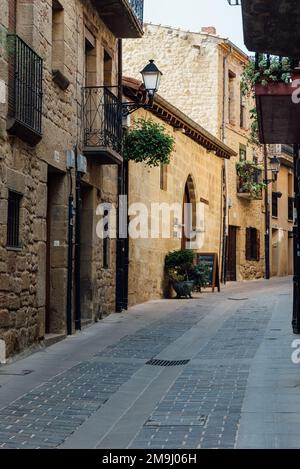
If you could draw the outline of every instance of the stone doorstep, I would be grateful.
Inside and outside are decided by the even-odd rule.
[[[48,333],[50,334],[45,334],[45,336],[43,342],[44,343],[45,347],[49,347],[65,339],[66,339],[67,335],[64,333],[56,334],[52,333]]]

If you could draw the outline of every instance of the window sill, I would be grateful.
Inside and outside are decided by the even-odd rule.
[[[7,251],[20,252],[23,250],[22,246],[18,247],[6,246],[6,249]]]

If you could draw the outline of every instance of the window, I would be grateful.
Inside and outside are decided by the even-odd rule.
[[[103,72],[103,78],[104,78],[103,82],[104,86],[112,86],[112,75],[113,63],[112,58],[106,50],[104,50],[104,61],[103,65],[104,69]]]
[[[7,230],[7,246],[9,247],[20,248],[20,236],[19,232],[20,228],[20,207],[22,196],[21,194],[14,191],[9,191],[8,196],[8,207]]]
[[[244,129],[246,128],[246,102],[245,97],[242,91],[242,87],[240,90],[240,127]]]
[[[259,261],[260,259],[260,235],[259,231],[255,228],[250,227],[246,229],[246,260],[251,261]]]
[[[167,191],[167,165],[161,164],[160,167],[160,189],[163,190]]]
[[[234,125],[236,116],[235,113],[235,82],[236,74],[231,71],[229,71],[228,80],[229,80],[228,91],[228,119],[229,123]]]
[[[292,197],[288,197],[288,221],[293,221],[294,219],[294,198]]]
[[[239,146],[239,157],[240,161],[245,161],[247,158],[247,149],[245,145],[241,144]]]
[[[272,217],[278,218],[278,193],[276,192],[272,192]]]

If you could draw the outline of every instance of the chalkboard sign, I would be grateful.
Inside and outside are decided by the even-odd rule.
[[[220,293],[220,283],[219,272],[218,255],[214,253],[198,253],[197,256],[197,263],[199,264],[208,266],[209,272],[209,281],[208,283],[211,288],[214,293],[216,287]]]

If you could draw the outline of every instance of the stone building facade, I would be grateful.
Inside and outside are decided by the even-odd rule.
[[[142,17],[133,9],[143,1],[133,3],[123,0],[113,2],[70,0],[0,0],[0,260],[0,341],[4,342],[6,357],[19,352],[39,341],[57,339],[67,334],[67,316],[71,330],[85,325],[115,310],[116,268],[116,240],[104,242],[96,237],[96,208],[100,202],[117,203],[118,189],[118,165],[122,160],[120,153],[120,99],[118,92],[120,73],[119,38],[142,36]],[[109,112],[114,125],[111,140],[107,138]],[[71,300],[71,313],[65,314]],[[76,159],[77,154],[83,154],[85,158]],[[81,309],[81,325],[77,317]],[[110,107],[103,108],[108,99]],[[115,3],[112,14],[110,3]],[[81,218],[81,230],[77,223]],[[78,230],[75,239],[75,224]]]
[[[191,248],[196,253],[201,252],[219,254],[222,237],[223,207],[222,199],[223,187],[222,173],[224,161],[236,156],[235,152],[170,103],[160,96],[156,95],[153,110],[141,110],[134,114],[131,121],[132,126],[135,119],[143,118],[163,125],[167,133],[176,139],[170,165],[151,168],[145,164],[129,161],[129,205],[139,203],[146,207],[148,215],[147,222],[149,236],[142,235],[135,239],[129,238],[129,304],[132,305],[156,298],[161,298],[164,293],[165,283],[165,274],[164,269],[165,257],[168,252],[184,248]],[[187,221],[184,212],[184,201],[191,203],[192,228],[198,232],[192,245],[182,234],[182,227]],[[125,90],[136,84],[136,80],[125,79]],[[151,236],[151,230],[156,226],[160,227],[155,236]],[[198,205],[198,222],[196,225],[194,217]],[[176,203],[179,207],[179,213],[172,209]]]
[[[280,170],[278,175],[270,185],[269,196],[269,201],[271,225],[270,240],[270,263],[272,276],[284,276],[293,274],[293,232],[294,210],[294,184],[293,145],[269,145],[268,151],[270,155],[274,155],[280,160]]]
[[[158,25],[148,24],[144,26],[145,32],[144,37],[136,41],[126,40],[124,46],[124,75],[137,77],[136,71],[140,69],[146,58],[153,58],[163,73],[160,90],[161,95],[235,151],[237,156],[224,163],[224,204],[226,208],[226,219],[224,229],[224,241],[221,250],[223,261],[223,274],[230,280],[255,279],[263,276],[264,268],[264,230],[263,201],[254,199],[248,194],[240,194],[237,182],[236,163],[240,160],[261,161],[261,151],[250,144],[250,120],[249,113],[252,103],[241,96],[241,77],[245,65],[249,59],[244,53],[228,40],[218,36],[214,28],[202,28],[200,34]],[[256,254],[247,253],[247,235],[251,231]]]

